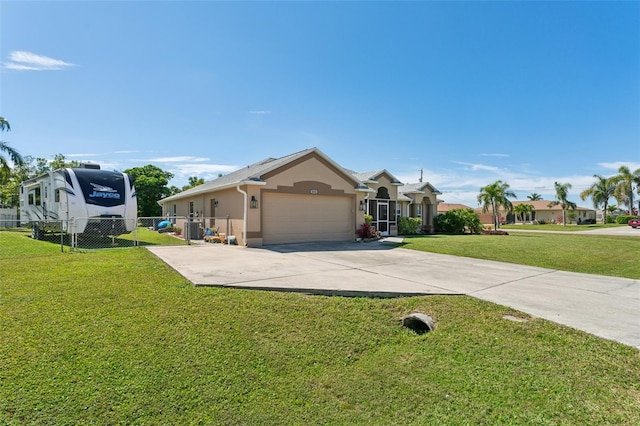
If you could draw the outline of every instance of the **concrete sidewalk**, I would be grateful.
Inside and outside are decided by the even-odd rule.
[[[513,308],[529,314],[591,333],[598,336],[640,348],[640,281],[636,280],[565,272],[541,268],[415,251],[375,242],[371,243],[327,243],[272,246],[265,248],[249,248],[216,244],[171,247],[157,246],[147,248],[195,285],[303,292],[315,294],[386,297],[439,294],[464,294]]]

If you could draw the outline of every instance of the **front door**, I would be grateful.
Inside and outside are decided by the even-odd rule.
[[[377,230],[380,231],[383,236],[388,236],[389,226],[389,205],[388,201],[384,200],[385,201],[378,201],[377,206],[378,210],[378,214],[377,216],[378,220],[377,226]]]

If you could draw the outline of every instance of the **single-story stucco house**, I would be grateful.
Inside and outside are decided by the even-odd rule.
[[[562,223],[562,207],[559,205],[553,205],[553,201],[547,200],[538,200],[534,201],[528,200],[523,201],[511,201],[514,207],[520,204],[527,204],[533,206],[533,210],[531,216],[525,220],[529,220],[538,221],[543,221],[549,223]],[[566,221],[570,223],[584,222],[586,220],[596,220],[596,210],[578,206],[577,205],[576,209],[567,211],[567,215],[571,212],[575,213],[575,218],[572,219],[567,216]],[[501,223],[522,223],[522,218],[518,217],[513,213],[506,215],[502,208],[500,211],[500,219]],[[491,209],[485,213],[482,212],[482,208],[476,208],[475,210],[478,214],[482,223],[489,224],[493,222]]]
[[[233,234],[240,244],[257,247],[261,245],[322,241],[347,241],[355,238],[366,214],[373,216],[373,226],[385,236],[397,235],[397,217],[402,216],[421,217],[424,231],[433,232],[433,220],[437,212],[437,195],[441,193],[428,183],[404,185],[386,170],[364,173],[356,173],[340,166],[317,148],[311,148],[279,158],[268,158],[198,186],[163,199],[159,201],[165,217],[193,217],[203,222],[206,227],[215,226],[215,218],[228,218],[227,234]]]

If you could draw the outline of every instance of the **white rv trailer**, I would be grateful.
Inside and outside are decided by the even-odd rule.
[[[137,225],[137,199],[133,183],[127,174],[103,170],[97,164],[81,164],[81,168],[67,168],[59,169],[21,183],[20,192],[20,225],[31,227],[33,239],[40,239],[45,232],[70,232],[78,234],[89,233],[115,236],[133,231]]]

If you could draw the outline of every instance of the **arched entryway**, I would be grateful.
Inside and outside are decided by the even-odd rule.
[[[388,236],[397,225],[396,220],[396,201],[390,199],[389,193],[387,187],[380,187],[377,192],[375,198],[369,200],[367,208],[367,213],[373,217],[372,225],[384,236]]]

